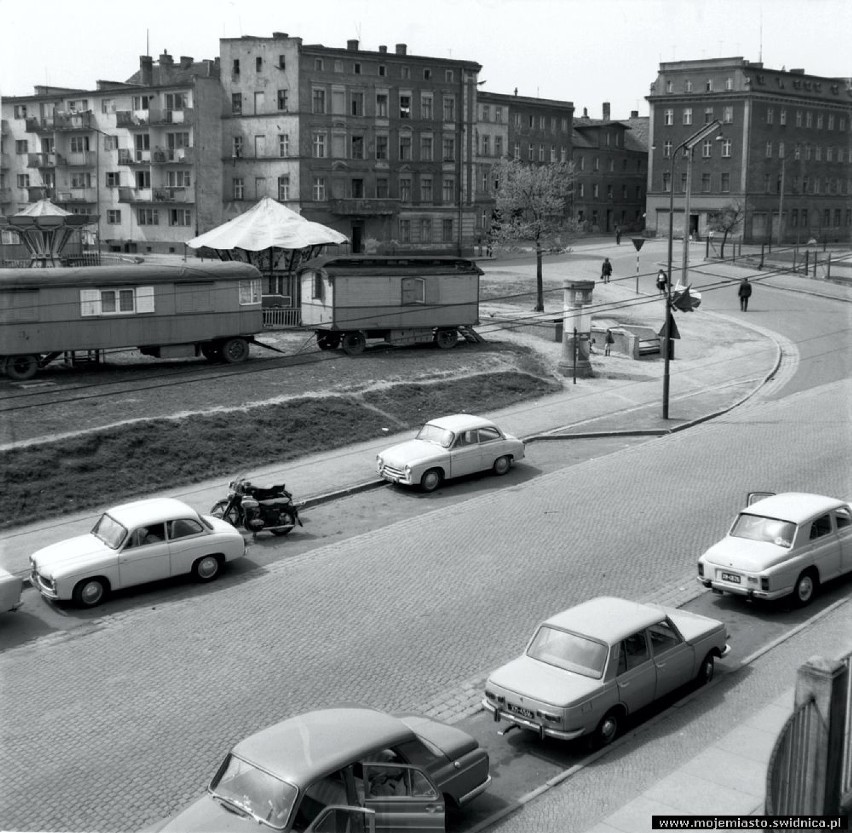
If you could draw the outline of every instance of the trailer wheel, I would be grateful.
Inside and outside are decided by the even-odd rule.
[[[318,333],[316,337],[319,349],[324,351],[335,350],[340,346],[340,338],[339,334],[333,333]]]
[[[221,355],[223,360],[227,363],[240,363],[246,361],[249,355],[249,346],[247,341],[242,338],[232,338],[225,341],[221,349]]]
[[[435,335],[435,341],[438,347],[442,349],[448,349],[452,348],[456,345],[458,338],[458,332],[454,329],[439,329]]]
[[[22,381],[30,379],[36,374],[38,367],[38,358],[34,355],[20,355],[8,357],[5,361],[4,369],[7,376],[12,379],[18,381]]]
[[[204,358],[208,361],[213,363],[222,362],[222,355],[221,346],[211,343],[201,345],[200,350]]]
[[[343,337],[342,344],[343,351],[350,356],[354,356],[362,354],[366,347],[366,339],[363,333],[359,331],[345,333]]]

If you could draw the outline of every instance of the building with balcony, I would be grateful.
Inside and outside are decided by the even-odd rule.
[[[650,109],[650,145],[647,208],[647,226],[662,234],[668,234],[670,199],[674,199],[673,227],[677,236],[685,230],[704,237],[712,214],[730,203],[740,205],[745,217],[735,236],[748,242],[785,241],[849,241],[852,235],[852,79],[822,77],[806,74],[803,69],[773,70],[739,57],[663,63],[647,97]],[[687,138],[716,119],[722,123],[717,135],[704,140],[693,151],[690,196],[690,217],[684,218],[682,209],[687,179],[685,159],[673,155]]]
[[[176,61],[165,51],[156,62],[149,56],[141,56],[139,70],[125,82],[99,81],[93,91],[38,85],[32,95],[9,97],[2,100],[2,152],[11,162],[2,172],[6,188],[0,191],[1,213],[15,213],[28,203],[45,196],[68,211],[98,215],[98,242],[103,248],[129,252],[183,252],[183,242],[197,234],[199,225],[212,226],[223,221],[220,167],[222,94],[217,60],[196,61],[185,56]]]
[[[573,120],[573,159],[576,175],[573,199],[573,215],[583,229],[594,232],[612,233],[617,225],[625,233],[641,231],[644,227],[648,144],[648,118],[639,118],[638,111],[632,111],[629,118],[621,120],[611,118],[610,103],[603,102],[601,119],[590,118],[585,107],[582,116]]]

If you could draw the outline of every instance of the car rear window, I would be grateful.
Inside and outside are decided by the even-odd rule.
[[[602,677],[608,653],[608,647],[601,643],[582,636],[544,625],[537,632],[527,651],[528,656],[551,665],[586,676],[598,679]]]
[[[796,527],[794,523],[773,518],[746,513],[741,513],[732,527],[730,536],[768,543],[787,548],[791,548],[795,535]]]

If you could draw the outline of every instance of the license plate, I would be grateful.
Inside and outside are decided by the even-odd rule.
[[[730,583],[739,584],[741,583],[741,579],[740,575],[723,572],[721,575],[721,580],[726,581]]]
[[[528,719],[534,719],[534,712],[531,710],[511,704],[508,704],[508,711]]]

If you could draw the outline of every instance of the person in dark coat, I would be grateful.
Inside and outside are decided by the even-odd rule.
[[[620,244],[622,233],[620,226],[616,225],[615,230],[616,241],[619,246]]]
[[[747,278],[743,278],[740,283],[738,290],[738,295],[740,302],[740,307],[741,311],[747,311],[748,307],[749,299],[752,293],[752,286]]]
[[[605,258],[602,265],[601,275],[601,279],[604,283],[608,283],[612,274],[612,266],[609,258]]]

